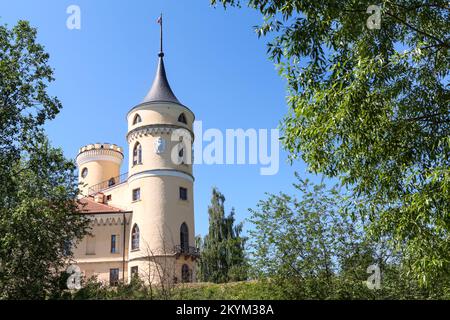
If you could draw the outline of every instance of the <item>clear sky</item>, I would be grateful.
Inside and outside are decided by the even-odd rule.
[[[1,0],[0,5],[0,23],[12,26],[19,19],[29,20],[33,26],[38,28],[38,39],[50,54],[50,64],[55,70],[56,81],[50,86],[51,93],[58,96],[63,104],[63,111],[45,127],[53,145],[63,148],[66,157],[75,158],[80,147],[89,143],[102,142],[116,143],[127,150],[125,114],[141,101],[151,86],[155,71],[159,46],[159,27],[155,21],[161,11],[164,15],[165,61],[169,82],[179,100],[190,108],[203,123],[204,130],[210,128],[227,129],[244,128],[276,128],[287,110],[285,99],[285,84],[266,55],[265,39],[258,39],[252,28],[263,20],[259,14],[246,8],[225,10],[211,7],[208,0],[132,0],[128,1],[110,0]],[[261,177],[258,165],[194,165],[196,234],[206,234],[208,226],[207,208],[210,201],[211,188],[216,185],[226,197],[226,212],[235,206],[238,222],[250,216],[247,208],[255,208],[257,202],[265,197],[264,192],[293,192],[294,170],[306,177],[306,166],[300,161],[291,166],[287,162],[287,154],[280,150],[280,169],[277,175]],[[68,15],[65,11],[69,5],[78,5],[81,9],[81,30],[70,30],[65,26]],[[127,156],[122,167],[122,173],[127,171]]]

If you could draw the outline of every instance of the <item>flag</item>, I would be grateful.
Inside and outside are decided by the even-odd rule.
[[[163,15],[159,16],[156,22],[161,25],[162,25],[162,16]]]

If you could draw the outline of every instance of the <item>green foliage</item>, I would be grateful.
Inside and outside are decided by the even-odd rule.
[[[96,277],[93,277],[88,279],[83,279],[82,288],[79,290],[72,292],[64,297],[65,299],[80,300],[112,300],[110,299],[119,300],[151,300],[160,298],[157,291],[154,292],[148,287],[138,278],[133,278],[129,284],[124,284],[120,282],[117,287],[111,287],[99,281]]]
[[[62,298],[66,299],[81,300],[162,300],[170,299],[173,300],[233,300],[283,299],[282,291],[277,287],[273,286],[269,281],[248,281],[219,284],[209,283],[191,283],[179,284],[175,286],[169,297],[162,293],[158,287],[151,288],[138,280],[128,284],[121,284],[117,287],[110,287],[100,282],[95,278],[90,278],[83,283],[82,289],[71,292],[66,292]]]
[[[331,296],[335,291],[335,276],[343,264],[350,264],[352,258],[360,261],[361,257],[354,257],[358,247],[365,251],[367,258],[365,262],[365,268],[374,263],[374,248],[365,243],[363,237],[363,226],[361,222],[341,214],[338,206],[343,200],[339,193],[335,188],[327,190],[324,184],[313,185],[307,181],[300,180],[295,186],[302,196],[300,200],[284,193],[277,195],[269,194],[267,200],[260,201],[256,210],[250,210],[252,214],[250,221],[255,227],[250,233],[252,241],[253,255],[252,264],[258,278],[270,278],[284,288],[284,295],[293,299],[324,299]]]
[[[259,202],[256,210],[251,210],[252,215],[251,220],[255,228],[251,231],[252,261],[253,271],[256,277],[263,280],[270,279],[271,284],[282,292],[281,297],[288,299],[395,299],[440,298],[448,297],[449,277],[440,279],[441,283],[428,289],[420,288],[414,276],[404,276],[404,257],[393,251],[388,241],[374,240],[366,232],[367,222],[352,213],[355,209],[353,202],[341,191],[336,188],[327,189],[324,183],[317,185],[299,179],[299,183],[294,185],[300,194],[300,198],[281,193],[277,195],[269,194],[267,199]],[[380,266],[381,273],[381,288],[377,290],[370,290],[367,285],[368,276],[367,268],[372,265]]]
[[[47,84],[53,80],[53,71],[47,64],[48,56],[40,45],[35,42],[36,32],[27,22],[21,21],[11,30],[0,25],[0,299],[10,298],[21,299],[39,299],[57,295],[61,287],[61,276],[60,271],[64,269],[71,255],[70,244],[79,239],[86,233],[87,221],[76,212],[77,180],[74,172],[75,168],[74,163],[65,159],[61,150],[52,148],[49,144],[42,128],[45,121],[54,118],[61,108],[60,101],[47,95]]]
[[[235,225],[234,208],[228,216],[225,216],[224,204],[225,198],[215,187],[212,192],[211,204],[208,209],[209,219],[209,233],[202,239],[197,237],[197,244],[201,251],[201,258],[198,265],[199,269],[198,275],[201,281],[214,282],[218,283],[223,282],[245,280],[247,277],[247,261],[245,255],[245,243],[246,239],[241,236],[243,224]]]
[[[430,285],[442,276],[448,275],[450,266],[450,241],[449,237],[450,219],[450,127],[449,90],[450,8],[446,0],[421,1],[417,0],[380,1],[326,0],[299,1],[248,0],[248,6],[260,12],[264,18],[264,23],[256,29],[258,36],[271,36],[267,54],[278,64],[281,75],[287,80],[290,111],[282,123],[284,144],[293,159],[301,157],[307,162],[311,171],[333,177],[339,177],[346,186],[353,188],[355,197],[365,202],[363,214],[371,220],[370,232],[378,238],[387,237],[403,248],[405,261],[422,285]],[[381,8],[381,28],[370,30],[366,26],[369,15],[366,8],[375,3]],[[238,5],[241,1],[229,0],[211,0],[212,4]]]
[[[279,288],[274,286],[268,281],[244,281],[240,282],[235,282],[219,284],[207,283],[188,284],[184,286],[177,287],[174,292],[173,299],[178,300],[275,300],[284,299],[282,293]]]

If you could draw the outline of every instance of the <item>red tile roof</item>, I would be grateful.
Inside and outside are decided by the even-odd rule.
[[[93,197],[86,197],[78,200],[78,208],[79,212],[84,214],[103,213],[122,213],[127,212],[127,211],[108,205],[96,202]]]

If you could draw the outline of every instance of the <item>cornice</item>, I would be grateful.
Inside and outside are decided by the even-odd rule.
[[[152,170],[147,170],[135,173],[129,176],[127,182],[130,183],[136,180],[148,177],[168,176],[181,178],[193,183],[195,179],[194,179],[193,175],[190,174],[183,171],[172,169],[154,169]]]
[[[97,214],[89,214],[89,218],[94,225],[97,226],[104,226],[119,225],[123,225],[123,214],[128,212],[123,212],[121,213],[104,213],[99,215]],[[130,220],[125,217],[126,223],[128,225]]]
[[[76,159],[77,163],[79,167],[88,162],[95,161],[110,161],[116,163],[120,165],[122,162],[124,157],[122,153],[113,150],[103,149],[92,149],[94,150],[85,151],[79,154]]]
[[[194,133],[189,129],[183,126],[171,124],[154,124],[148,125],[140,126],[129,131],[126,137],[128,144],[134,140],[138,137],[161,134],[171,134],[175,130],[182,129],[188,131],[191,136],[193,142],[194,138]]]
[[[148,106],[159,108],[157,107],[165,107],[168,105],[173,105],[181,108],[186,110],[187,111],[192,115],[194,121],[195,119],[195,114],[186,106],[180,103],[176,103],[169,101],[154,101],[150,102],[144,102],[139,104],[134,107],[127,113],[126,117],[127,121],[129,116],[132,112],[147,109]]]

